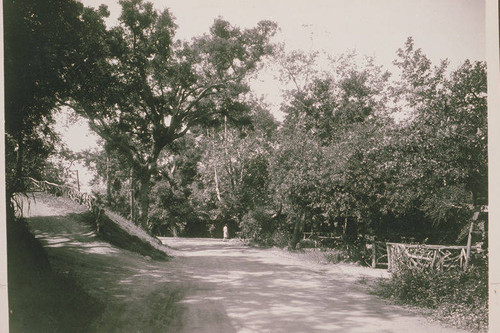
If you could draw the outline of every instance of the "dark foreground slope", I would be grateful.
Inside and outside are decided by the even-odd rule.
[[[79,286],[78,281],[71,271],[62,271],[51,267],[45,250],[38,239],[34,237],[25,219],[14,219],[11,213],[7,223],[8,259],[8,276],[9,290],[10,328],[11,332],[89,332],[91,324],[101,316],[104,307],[98,299]],[[160,242],[135,226],[130,222],[108,211],[102,211],[98,219],[90,212],[86,211],[85,207],[77,204],[65,198],[58,198],[45,194],[39,193],[30,198],[30,202],[25,202],[25,215],[30,216],[29,207],[43,203],[50,209],[63,209],[68,213],[68,217],[74,220],[78,223],[91,225],[98,233],[96,239],[102,239],[118,247],[135,252],[152,259],[163,260],[169,258]]]
[[[7,224],[9,304],[10,314],[9,318],[10,332],[88,332],[90,326],[99,316],[103,308],[97,299],[91,296],[80,287],[72,276],[52,270],[45,251],[38,240],[34,238],[29,230],[25,220],[9,220]]]
[[[181,332],[192,332],[184,329],[184,324],[187,320],[184,316],[184,307],[178,303],[182,298],[184,291],[190,288],[186,283],[176,283],[182,270],[173,270],[171,265],[174,260],[151,260],[155,253],[140,254],[136,251],[126,250],[103,240],[103,236],[96,233],[95,226],[89,223],[86,208],[66,199],[37,194],[31,204],[31,210],[25,204],[25,216],[38,247],[42,244],[46,256],[39,256],[30,262],[34,264],[48,260],[53,271],[60,275],[70,277],[74,282],[74,295],[65,295],[61,290],[61,281],[51,280],[52,288],[47,288],[32,280],[22,285],[9,285],[9,291],[25,306],[24,296],[30,292],[38,293],[39,302],[32,305],[33,311],[22,306],[17,306],[14,311],[20,319],[13,320],[11,326],[13,332]],[[75,307],[62,302],[54,305],[55,310],[45,316],[51,320],[60,321],[53,313],[67,317],[68,324],[60,328],[48,325],[42,326],[37,325],[40,319],[32,314],[45,313],[44,302],[52,297],[69,301],[73,297],[83,301]],[[99,220],[99,229],[109,233],[111,228],[105,224],[114,224],[113,219],[123,223],[120,233],[126,228],[133,229],[134,225],[130,225],[118,218],[111,218],[107,221]],[[115,243],[140,237],[141,230],[131,230],[132,237],[128,238],[123,235],[117,238],[115,234],[109,234]],[[167,248],[146,233],[144,242],[157,250]],[[93,303],[78,294],[78,285],[96,304],[94,312],[87,310]],[[17,279],[23,272],[13,273],[13,279]],[[40,293],[37,288],[45,288],[45,293]],[[86,315],[88,320],[82,321]]]

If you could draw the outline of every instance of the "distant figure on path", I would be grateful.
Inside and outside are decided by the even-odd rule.
[[[227,241],[226,240],[228,237],[228,230],[227,223],[223,228],[223,241]]]

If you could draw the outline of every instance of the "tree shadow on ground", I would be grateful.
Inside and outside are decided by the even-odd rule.
[[[85,289],[88,293],[99,300],[105,307],[100,317],[92,324],[91,331],[98,332],[192,332],[196,331],[195,323],[199,328],[198,332],[204,332],[203,315],[208,313],[216,319],[212,324],[213,332],[235,332],[222,306],[209,301],[201,306],[181,303],[186,294],[197,288],[197,284],[192,284],[183,272],[183,264],[157,261],[130,251],[121,249],[101,240],[92,230],[90,226],[81,222],[78,215],[69,214],[64,216],[37,216],[28,219],[31,229],[44,246],[52,266],[59,272],[73,276]],[[199,321],[193,321],[190,317],[194,314],[198,313]]]
[[[249,248],[235,242],[210,239],[179,239],[166,244],[179,249],[177,257],[168,262],[153,261],[136,253],[117,248],[98,239],[89,226],[83,224],[70,215],[30,218],[29,222],[38,237],[45,246],[52,265],[61,271],[73,274],[89,293],[101,300],[105,307],[101,317],[92,327],[95,332],[274,332],[399,332],[403,330],[410,332],[433,331],[436,327],[421,327],[422,319],[416,320],[413,315],[402,309],[391,305],[376,297],[365,293],[360,286],[347,279],[341,274],[330,274],[312,269],[292,260],[278,256],[268,251]]]
[[[390,304],[374,295],[367,294],[363,287],[349,279],[345,279],[341,274],[328,274],[328,272],[315,271],[301,263],[274,255],[262,250],[243,247],[237,243],[230,243],[203,241],[196,246],[192,244],[182,245],[182,241],[178,241],[179,249],[189,249],[185,259],[185,272],[202,287],[199,292],[184,299],[182,303],[193,304],[211,299],[222,302],[238,332],[399,332],[403,329],[408,332],[422,332],[427,324],[442,332],[453,332],[457,330],[443,328],[427,322],[424,318],[416,318],[415,314],[404,309]],[[202,250],[193,252],[196,248]]]

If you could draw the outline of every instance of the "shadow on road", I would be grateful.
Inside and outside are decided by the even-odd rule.
[[[248,248],[238,242],[209,239],[162,238],[163,242],[176,250],[176,257],[168,262],[153,261],[136,253],[117,248],[101,240],[92,232],[91,228],[80,221],[78,215],[44,209],[29,220],[30,226],[46,248],[51,264],[59,271],[74,275],[83,287],[92,295],[101,300],[106,306],[100,320],[93,325],[94,332],[385,332],[459,332],[438,325],[403,309],[387,304],[382,300],[365,292],[361,286],[355,283],[340,272],[333,273],[328,269],[315,269],[296,259],[281,256],[271,250]]]
[[[292,258],[281,257],[271,250],[253,249],[235,243],[204,239],[191,240],[183,239],[162,239],[163,242],[184,252],[185,272],[192,279],[198,282],[201,288],[197,293],[186,297],[182,303],[193,304],[211,299],[222,302],[237,332],[402,332],[420,332],[424,331],[441,332],[456,332],[439,326],[401,308],[389,304],[374,296],[367,294],[363,287],[339,273],[331,273],[312,269],[304,263]]]

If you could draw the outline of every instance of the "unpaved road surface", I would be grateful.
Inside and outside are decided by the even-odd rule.
[[[316,332],[463,332],[431,321],[411,311],[395,306],[367,293],[365,287],[358,282],[361,275],[376,276],[384,272],[344,265],[317,265],[302,261],[281,251],[249,248],[236,241],[225,242],[214,239],[186,239],[162,238],[163,242],[172,248],[173,259],[165,262],[154,261],[134,253],[116,248],[98,239],[88,226],[81,222],[77,213],[85,210],[61,199],[38,198],[36,204],[32,203],[29,221],[33,231],[46,248],[53,267],[72,276],[91,294],[100,300],[105,306],[101,319],[94,323],[92,332]]]

